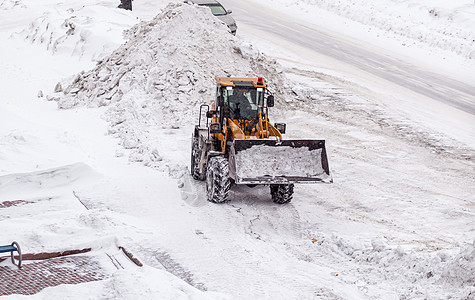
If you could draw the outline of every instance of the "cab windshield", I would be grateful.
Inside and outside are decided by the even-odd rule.
[[[233,119],[242,119],[251,120],[255,118],[259,112],[259,108],[264,106],[264,95],[263,88],[245,87],[226,87],[223,94],[225,107],[229,108],[229,117]]]

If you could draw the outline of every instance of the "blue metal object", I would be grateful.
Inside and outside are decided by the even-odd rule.
[[[13,246],[9,245],[5,246],[0,246],[0,253],[10,252],[15,251],[17,251],[17,248]]]
[[[11,253],[11,257],[12,263],[18,267],[19,268],[21,268],[22,259],[22,255],[20,247],[18,243],[14,241],[11,245],[0,246],[0,253],[4,253],[9,252]],[[18,262],[19,263],[15,263],[14,256],[13,252],[17,252],[19,257]]]

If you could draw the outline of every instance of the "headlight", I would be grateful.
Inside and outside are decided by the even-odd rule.
[[[286,124],[284,123],[275,123],[274,126],[281,134],[285,134],[286,130]]]
[[[214,122],[210,124],[209,131],[211,133],[222,133],[222,131],[220,123]]]

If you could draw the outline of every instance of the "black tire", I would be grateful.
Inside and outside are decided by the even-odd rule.
[[[207,197],[208,201],[216,203],[222,203],[226,201],[230,190],[231,182],[229,175],[228,160],[222,157],[211,157],[209,161],[206,174],[206,187]]]
[[[199,168],[199,164],[201,157],[202,151],[203,150],[199,148],[199,138],[197,137],[193,137],[192,140],[191,161],[191,174],[194,179],[203,181],[206,177],[206,164],[203,165],[203,172],[200,172]]]
[[[273,202],[279,204],[284,204],[288,203],[292,200],[292,196],[294,191],[294,184],[272,184],[274,185],[270,185],[270,189]]]

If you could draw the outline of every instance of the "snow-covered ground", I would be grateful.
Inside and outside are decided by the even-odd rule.
[[[282,51],[267,43],[259,44],[245,28],[235,37],[206,10],[186,5],[167,5],[167,1],[133,1],[134,12],[115,9],[119,1],[2,0],[0,10],[0,201],[24,200],[21,205],[0,209],[1,245],[17,239],[26,253],[92,248],[94,253],[112,252],[119,246],[127,248],[146,265],[142,269],[132,265],[103,281],[46,289],[32,298],[71,298],[230,299],[376,299],[441,298],[469,299],[475,297],[475,173],[473,144],[458,144],[444,132],[424,131],[425,127],[352,90],[351,78],[347,78],[347,88],[334,86],[333,72],[315,74],[300,63],[273,60]],[[188,175],[190,137],[200,103],[212,100],[214,76],[251,76],[264,75],[276,93],[277,103],[270,118],[287,123],[289,138],[325,138],[334,184],[297,186],[292,204],[280,206],[271,202],[268,187],[233,187],[228,204],[214,205],[204,199],[202,183],[192,182]],[[389,40],[401,45],[391,49],[403,56],[427,54],[421,66],[446,55],[446,65],[439,68],[464,70],[473,65],[475,4],[464,1],[348,1],[337,6],[330,1],[301,0],[292,5],[280,0],[262,0],[258,4],[288,12],[298,8],[299,18],[308,17],[317,9],[336,14],[348,22],[360,22],[361,39],[381,45]],[[467,131],[474,129],[473,116],[467,118]],[[258,51],[256,43],[270,53]],[[440,124],[437,116],[430,122]]]

